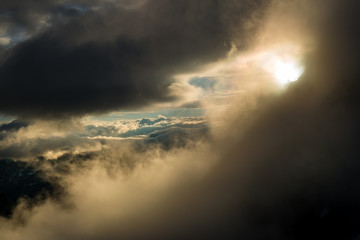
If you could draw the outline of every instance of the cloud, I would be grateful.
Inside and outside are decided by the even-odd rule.
[[[246,46],[246,39],[255,30],[242,27],[248,17],[262,7],[262,1],[233,1],[233,5],[219,1],[204,2],[200,1],[187,1],[175,2],[167,0],[160,1],[149,1],[139,8],[131,10],[120,7],[113,7],[105,11],[91,11],[64,23],[54,24],[46,30],[10,48],[1,56],[0,83],[2,89],[0,111],[7,114],[29,118],[53,118],[79,116],[91,113],[107,112],[113,110],[140,107],[156,102],[169,101],[176,99],[169,88],[174,81],[173,75],[194,70],[202,65],[224,57],[231,48],[232,34],[228,28],[233,25],[243,36],[242,46]],[[233,15],[240,14],[241,22]],[[42,7],[41,2],[34,6]]]
[[[214,172],[213,179],[202,187],[206,189],[201,198],[211,199],[220,193],[226,197],[222,217],[212,215],[215,220],[211,226],[218,226],[214,232],[225,238],[235,237],[246,239],[355,239],[359,234],[357,217],[359,213],[358,171],[359,167],[358,159],[359,153],[357,144],[358,120],[358,89],[359,69],[355,67],[358,57],[358,45],[354,43],[360,39],[359,31],[355,30],[352,23],[359,20],[356,11],[360,6],[357,1],[333,1],[329,12],[329,2],[323,2],[325,11],[319,13],[323,20],[314,22],[322,27],[315,35],[319,49],[306,57],[306,71],[300,81],[290,86],[285,93],[272,99],[266,98],[261,102],[261,107],[254,114],[255,120],[246,131],[245,135],[240,135],[240,131],[231,128],[226,136],[233,140],[232,146],[226,149],[222,161]],[[238,116],[233,127],[244,117]],[[215,207],[210,200],[210,206]],[[199,236],[207,233],[203,231]],[[218,185],[218,190],[213,188]]]
[[[148,148],[149,143],[155,145],[160,144],[169,148],[169,146],[176,147],[176,142],[182,142],[177,147],[184,147],[188,141],[197,141],[206,136],[209,130],[207,124],[203,118],[189,117],[180,118],[159,116],[157,119],[147,119],[108,122],[97,121],[71,122],[60,123],[56,121],[42,121],[24,122],[16,120],[6,124],[0,125],[0,158],[10,158],[20,160],[33,160],[43,156],[46,159],[55,159],[65,154],[76,154],[94,152],[100,152],[107,147],[108,141],[124,140],[133,142],[137,142],[139,148],[144,149]]]
[[[143,154],[135,151],[120,149],[117,143],[82,171],[75,171],[63,178],[68,187],[70,201],[74,202],[75,208],[64,208],[50,201],[29,212],[19,207],[28,218],[26,225],[13,230],[14,222],[3,221],[0,233],[3,239],[52,239],[173,239],[356,239],[359,234],[359,153],[358,139],[359,127],[359,111],[358,82],[360,71],[358,67],[358,44],[360,35],[354,23],[358,20],[359,2],[354,0],[344,1],[321,1],[323,8],[310,28],[317,24],[319,32],[313,32],[319,48],[305,58],[305,74],[299,81],[289,86],[286,91],[279,94],[249,96],[250,100],[257,103],[240,110],[242,102],[233,102],[229,114],[221,116],[227,118],[213,142],[201,144],[196,148],[174,149],[168,152],[160,148],[152,149]],[[136,160],[138,164],[128,174],[123,174],[118,165],[108,164],[121,159],[128,163]],[[312,1],[307,1],[308,9],[312,8]],[[310,23],[313,18],[305,13]]]
[[[11,39],[9,38],[0,37],[0,45],[1,47],[4,46],[8,45],[10,43]]]
[[[57,24],[66,22],[72,19],[80,16],[88,12],[94,12],[114,6],[120,6],[124,8],[129,8],[139,6],[145,1],[141,0],[135,0],[131,2],[124,0],[117,1],[111,0],[92,0],[88,1],[80,0],[65,0],[43,1],[11,1],[6,0],[1,2],[0,9],[0,19],[2,23],[0,34],[8,36],[16,42],[23,40],[22,38],[28,38],[44,30]]]
[[[51,199],[66,207],[69,191],[68,180],[80,172],[91,170],[95,162],[99,168],[104,168],[110,174],[127,174],[140,164],[148,164],[153,161],[153,156],[157,149],[162,152],[188,148],[208,139],[209,135],[208,129],[202,118],[168,118],[160,116],[156,119],[148,119],[112,122],[91,122],[95,125],[80,125],[76,122],[72,123],[67,122],[67,127],[63,128],[58,122],[21,122],[16,120],[0,126],[1,137],[0,162],[3,176],[0,180],[0,200],[2,204],[0,215],[7,218],[23,219],[22,213],[25,208],[29,210]],[[22,210],[14,210],[16,206]]]

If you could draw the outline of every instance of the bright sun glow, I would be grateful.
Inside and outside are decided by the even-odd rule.
[[[297,81],[304,71],[303,67],[298,60],[301,58],[299,52],[295,47],[282,47],[284,48],[275,49],[264,54],[262,58],[262,66],[267,72],[271,74],[271,75],[278,85],[285,86],[292,82]]]
[[[291,82],[293,82],[299,79],[303,72],[303,68],[298,64],[294,61],[284,61],[279,59],[274,62],[274,65],[273,74],[277,82],[281,85],[285,85]]]

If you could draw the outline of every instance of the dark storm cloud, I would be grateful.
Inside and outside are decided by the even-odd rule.
[[[249,17],[261,8],[261,1],[205,1],[178,1],[161,0],[157,1],[149,1],[141,8],[129,10],[121,7],[114,7],[105,11],[90,11],[68,22],[54,24],[48,30],[14,46],[1,56],[0,76],[1,96],[0,112],[27,117],[50,117],[82,115],[89,113],[104,112],[121,108],[140,107],[154,102],[174,100],[174,97],[170,91],[169,87],[173,81],[172,75],[192,70],[204,64],[224,57],[231,47],[235,28],[237,34],[241,33],[243,41],[237,41],[238,47],[243,47],[247,44],[246,40],[256,28],[244,26]],[[47,6],[47,2],[34,4],[39,7]],[[0,6],[12,5],[6,2]],[[251,20],[256,26],[257,21]],[[32,20],[23,20],[27,23]]]
[[[30,36],[52,23],[62,21],[68,20],[79,15],[85,11],[90,9],[90,7],[95,5],[97,1],[83,1],[79,0],[71,1],[61,1],[57,0],[49,1],[40,0],[40,1],[35,0],[23,1],[24,0],[15,1],[5,0],[0,3],[0,20],[2,24],[0,28],[2,34],[10,37],[17,41],[21,40],[21,37]]]

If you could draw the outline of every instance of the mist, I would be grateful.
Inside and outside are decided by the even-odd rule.
[[[1,157],[28,164],[38,171],[36,175],[51,185],[40,197],[19,197],[10,216],[1,219],[0,237],[7,240],[30,239],[251,239],[358,239],[360,235],[358,215],[360,207],[358,147],[359,126],[358,45],[360,34],[357,27],[359,3],[355,0],[341,1],[278,1],[269,2],[231,1],[225,4],[218,1],[176,3],[169,1],[145,1],[135,5],[124,5],[109,13],[115,20],[130,19],[129,29],[117,30],[110,17],[99,14],[105,27],[99,27],[100,34],[72,32],[71,27],[87,26],[94,29],[95,12],[86,13],[63,24],[55,23],[43,32],[30,31],[34,36],[7,49],[0,66],[0,83],[4,88],[3,100],[16,92],[15,87],[20,86],[20,98],[1,104],[0,111],[18,116],[18,120],[0,125]],[[170,84],[182,85],[199,95],[195,102],[189,102],[189,108],[205,107],[205,114],[201,117],[159,117],[120,121],[96,121],[84,117],[117,110],[147,107],[166,102],[178,107],[185,100],[168,94]],[[11,72],[33,59],[27,50],[38,48],[45,52],[34,57],[40,62],[55,58],[56,68],[50,68],[38,79],[38,69],[28,68],[29,77],[42,86],[48,75],[57,84],[67,75],[57,75],[63,66],[76,81],[75,88],[67,90],[72,78],[61,87],[47,104],[42,104],[53,89],[46,85],[41,90],[45,95],[32,95],[34,89],[22,84],[26,78]],[[305,69],[297,81],[279,86],[267,69],[267,62],[274,54],[292,55]],[[67,68],[59,58],[64,48],[55,46],[64,46],[81,57],[99,67],[83,76],[83,67]],[[113,60],[123,71],[96,63],[98,56]],[[134,17],[145,13],[150,22]],[[120,86],[119,91],[106,91],[114,85]],[[146,31],[145,27],[150,25],[159,31]],[[83,91],[74,91],[78,85],[85,85]],[[100,81],[97,74],[111,77]],[[97,83],[104,87],[91,93],[97,87]],[[175,27],[166,30],[165,23]],[[193,27],[193,23],[199,21],[200,25]],[[179,17],[180,9],[186,14]],[[186,21],[185,27],[178,20]]]

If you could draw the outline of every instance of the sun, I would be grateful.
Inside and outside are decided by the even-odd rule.
[[[277,83],[281,85],[286,85],[290,83],[291,82],[297,81],[304,71],[302,66],[301,66],[294,60],[287,60],[287,61],[279,59],[274,60],[273,69],[273,75]]]
[[[277,85],[282,86],[286,86],[290,83],[298,80],[303,73],[304,72],[304,68],[299,59],[302,59],[301,54],[299,54],[299,50],[295,47],[286,46],[288,47],[277,48],[266,52],[262,55],[262,67],[266,72],[270,74],[271,77]]]

